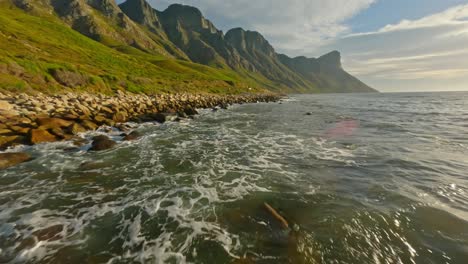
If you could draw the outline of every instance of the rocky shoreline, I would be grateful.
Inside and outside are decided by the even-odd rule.
[[[120,129],[123,133],[128,132],[125,125],[126,122],[134,122],[138,123],[149,122],[165,123],[168,119],[178,121],[185,118],[190,118],[199,113],[195,109],[206,108],[215,110],[235,104],[278,101],[282,97],[277,94],[214,95],[210,94],[166,94],[154,95],[134,94],[118,91],[116,95],[110,96],[101,94],[71,93],[56,95],[35,94],[37,95],[0,93],[0,151],[18,145],[29,145],[66,140],[75,140],[80,143],[81,138],[77,134],[95,130],[102,126],[108,126]],[[115,145],[104,137],[98,137],[92,141],[92,150],[101,150]],[[135,138],[136,134],[122,134],[128,140]],[[6,160],[9,153],[3,153],[1,159]],[[27,157],[21,156],[20,160],[25,161]],[[0,164],[0,168],[9,166]],[[19,155],[10,155],[15,158]]]

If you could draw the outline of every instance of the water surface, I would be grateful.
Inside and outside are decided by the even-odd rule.
[[[283,103],[255,104],[236,106],[219,112],[204,111],[196,119],[180,123],[146,124],[136,129],[145,135],[138,141],[121,143],[113,150],[97,153],[86,153],[87,146],[74,150],[69,149],[70,143],[45,144],[24,149],[37,157],[34,161],[0,172],[0,262],[13,263],[388,263],[467,263],[468,250],[468,93],[418,93],[403,94],[309,95],[293,96]],[[285,229],[265,208],[264,203],[271,205],[288,221],[290,229]]]

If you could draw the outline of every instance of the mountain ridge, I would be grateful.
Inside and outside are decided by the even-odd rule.
[[[209,78],[227,92],[241,91],[247,87],[265,88],[276,92],[299,93],[322,92],[371,92],[375,91],[345,71],[342,66],[340,53],[336,51],[327,54],[316,59],[303,57],[291,58],[283,54],[277,54],[274,48],[261,33],[240,28],[234,28],[224,33],[220,30],[195,7],[179,4],[173,4],[161,12],[144,0],[128,0],[118,5],[112,0],[4,0],[4,2],[11,2],[29,15],[53,20],[57,17],[74,30],[94,40],[131,58],[146,61],[154,65],[155,71],[160,72],[165,79],[167,70],[176,79],[185,72],[180,70],[185,67],[188,73],[195,69],[197,77],[201,70],[214,73]],[[135,85],[148,87],[157,83],[151,75],[143,86],[139,80]],[[126,79],[139,79],[148,77],[138,77],[125,69]],[[195,83],[195,75],[186,74],[187,83]],[[115,87],[105,83],[108,89]],[[124,84],[118,86],[126,89]],[[220,76],[224,76],[215,81]]]

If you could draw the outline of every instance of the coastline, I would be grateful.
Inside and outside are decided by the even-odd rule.
[[[70,93],[55,95],[40,94],[35,95],[21,94],[7,94],[0,92],[0,151],[19,145],[33,145],[42,143],[69,140],[76,141],[78,145],[82,139],[77,134],[89,131],[93,131],[103,126],[108,126],[118,128],[128,140],[138,136],[129,132],[125,125],[126,121],[138,123],[153,122],[163,123],[168,120],[179,121],[185,118],[191,118],[198,113],[196,109],[211,109],[216,110],[234,104],[265,102],[274,102],[280,100],[283,96],[276,94],[253,94],[231,95],[199,94],[161,94],[155,95],[135,94],[119,91],[114,95],[93,94],[85,93]],[[107,138],[100,137],[93,140],[93,145],[102,143],[111,148],[114,144]],[[106,147],[97,147],[92,150],[100,150],[107,149]],[[27,160],[26,156],[20,160]]]

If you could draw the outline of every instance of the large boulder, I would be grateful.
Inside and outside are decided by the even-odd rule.
[[[166,118],[167,118],[165,114],[159,113],[154,113],[156,114],[152,114],[152,119],[157,122],[160,123],[164,123],[166,122]]]
[[[92,145],[90,149],[92,151],[100,151],[109,149],[114,147],[117,143],[109,138],[109,137],[102,135],[98,136],[94,136],[92,140],[93,140]]]
[[[40,127],[44,129],[59,128],[63,128],[70,127],[73,123],[74,122],[58,118],[38,118],[37,121],[37,123]]]
[[[46,130],[44,129],[32,129],[30,132],[30,143],[33,144],[37,144],[47,142],[52,142],[57,141],[57,137]]]
[[[5,169],[16,165],[30,160],[32,159],[30,155],[26,153],[0,153],[0,169]]]

